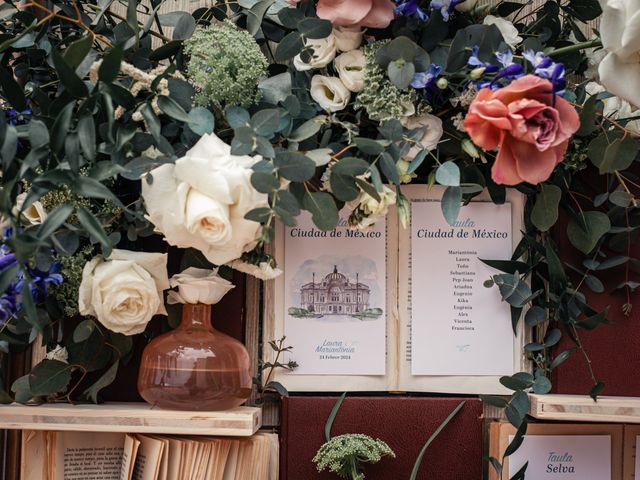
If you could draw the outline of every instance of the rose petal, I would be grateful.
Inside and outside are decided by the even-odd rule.
[[[564,152],[560,152],[561,147],[556,147],[541,151],[533,144],[515,141],[510,144],[513,155],[518,176],[523,180],[531,184],[536,185],[547,180],[551,175],[556,166],[562,158]],[[566,144],[564,149],[566,152]]]
[[[360,25],[373,28],[386,28],[394,18],[395,10],[395,4],[390,0],[373,0],[373,6],[368,14],[360,21]]]
[[[503,130],[510,130],[512,126],[508,116],[509,112],[507,106],[498,100],[480,101],[476,101],[469,107],[469,112],[464,122],[464,127],[471,137],[476,145],[487,150],[495,149],[499,144]]]
[[[516,168],[516,160],[508,140],[501,141],[501,143],[497,157],[491,171],[494,182],[498,184],[513,186],[523,182]]]
[[[347,26],[359,24],[369,13],[373,9],[372,0],[319,0],[316,12],[318,17],[331,21],[333,25],[342,26]]]

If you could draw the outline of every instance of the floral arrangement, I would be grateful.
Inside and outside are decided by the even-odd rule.
[[[136,0],[116,4],[86,0],[54,0],[0,5],[0,156],[0,212],[4,224],[0,263],[0,348],[9,353],[39,340],[51,354],[3,394],[4,400],[36,401],[82,398],[95,400],[131,352],[131,335],[147,332],[151,317],[166,314],[166,291],[187,281],[179,275],[170,280],[166,265],[181,262],[181,270],[231,268],[268,280],[281,273],[265,248],[273,238],[276,221],[293,226],[300,211],[309,211],[318,229],[333,230],[344,207],[352,229],[367,229],[395,205],[402,224],[408,220],[408,202],[399,186],[411,182],[443,185],[442,212],[453,224],[463,204],[486,189],[495,203],[504,202],[506,187],[527,194],[527,231],[511,262],[494,263],[502,272],[488,281],[511,306],[515,323],[526,306],[525,323],[535,329],[536,340],[525,348],[536,370],[502,379],[515,392],[509,400],[489,396],[484,400],[503,407],[522,435],[526,429],[527,391],[548,392],[551,372],[576,350],[588,357],[579,334],[607,322],[607,312],[590,308],[585,293],[619,289],[625,314],[632,310],[638,263],[630,251],[638,231],[638,178],[633,172],[638,155],[640,76],[636,3],[632,0],[550,0],[537,7],[507,0],[481,6],[474,0],[268,0],[214,1],[211,7],[162,15]],[[582,259],[572,264],[561,263],[550,229],[561,229]],[[195,299],[220,277],[197,274]],[[576,348],[553,352],[564,331]],[[607,287],[598,276],[611,268],[619,277]],[[169,302],[189,302],[182,290],[168,294]],[[586,23],[600,18],[599,37],[590,32]],[[604,387],[592,372],[595,397]]]

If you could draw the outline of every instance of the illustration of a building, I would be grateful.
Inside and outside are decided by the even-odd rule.
[[[357,314],[369,308],[370,290],[369,286],[358,281],[358,273],[354,282],[352,282],[334,266],[333,272],[326,275],[321,282],[316,283],[314,272],[312,282],[306,284],[301,287],[301,306],[310,312],[326,315]]]

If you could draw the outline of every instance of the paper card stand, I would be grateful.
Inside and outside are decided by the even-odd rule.
[[[623,425],[603,424],[528,424],[527,435],[544,436],[609,436],[611,440],[611,480],[622,479],[623,469],[623,438],[625,434]],[[494,422],[489,425],[489,455],[500,460],[508,445],[510,436],[515,435],[516,429],[511,424],[504,422]],[[489,471],[489,480],[501,480],[491,465]],[[509,458],[504,461],[504,478],[509,478]],[[603,480],[600,478],[590,478],[581,476],[575,480]],[[555,480],[556,476],[551,474],[544,479]],[[625,480],[633,478],[624,476]],[[536,478],[531,478],[531,480],[543,480]],[[562,476],[556,478],[571,478]],[[530,479],[528,473],[525,478]]]

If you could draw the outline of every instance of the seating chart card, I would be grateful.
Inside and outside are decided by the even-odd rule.
[[[412,291],[411,302],[412,375],[507,375],[513,373],[514,363],[513,335],[509,305],[501,300],[496,288],[487,288],[482,284],[497,272],[479,259],[508,260],[512,253],[512,215],[510,203],[498,205],[488,202],[475,202],[463,207],[454,226],[448,224],[442,215],[440,203],[435,201],[414,201],[412,205],[411,258]]]
[[[365,232],[349,229],[345,218],[341,218],[338,227],[332,231],[324,232],[315,228],[310,215],[305,212],[300,216],[296,227],[286,227],[284,234],[284,272],[285,332],[287,344],[295,346],[293,357],[299,365],[291,374],[340,375],[384,375],[386,362],[386,232],[385,221],[379,221],[372,229]]]
[[[526,435],[520,448],[509,457],[509,477],[514,476],[527,461],[526,480],[612,480],[612,447],[611,436],[607,435]]]

